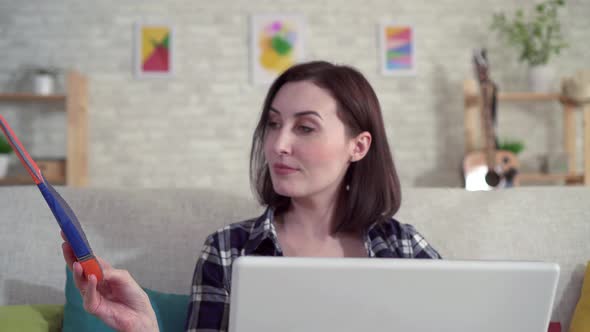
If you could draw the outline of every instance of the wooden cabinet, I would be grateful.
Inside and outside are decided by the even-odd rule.
[[[81,187],[88,185],[88,123],[87,119],[88,113],[88,85],[86,77],[76,71],[68,71],[66,81],[66,93],[62,95],[39,95],[27,93],[20,93],[0,94],[0,103],[4,102],[17,103],[21,102],[34,103],[62,103],[63,107],[59,109],[66,113],[65,120],[66,140],[67,144],[65,160],[36,160],[48,182],[54,185],[63,185]],[[10,176],[0,179],[0,185],[10,185],[33,184],[32,179],[26,173],[21,176]]]

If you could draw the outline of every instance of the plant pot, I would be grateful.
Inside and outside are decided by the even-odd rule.
[[[531,92],[542,93],[547,93],[557,91],[554,85],[555,81],[555,73],[553,68],[548,65],[537,65],[529,67],[529,74],[528,78],[529,82],[529,89]]]
[[[0,178],[2,178],[6,177],[6,176],[8,169],[10,159],[10,155],[8,154],[0,154]]]

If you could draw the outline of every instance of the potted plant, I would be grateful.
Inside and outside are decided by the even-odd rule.
[[[498,150],[504,150],[512,152],[513,154],[517,155],[524,150],[524,143],[521,141],[514,139],[507,138],[501,140],[498,145]]]
[[[10,158],[10,153],[13,151],[11,146],[6,140],[4,137],[0,135],[0,178],[4,178],[6,175]]]
[[[519,55],[519,61],[527,63],[529,67],[529,84],[532,91],[539,92],[547,92],[552,89],[553,71],[548,64],[550,59],[555,55],[559,55],[560,51],[568,46],[561,32],[561,26],[558,14],[558,8],[565,6],[565,0],[546,0],[536,5],[532,13],[526,16],[522,9],[518,9],[513,19],[508,19],[504,13],[495,13],[490,27],[507,40],[508,44],[517,48]]]

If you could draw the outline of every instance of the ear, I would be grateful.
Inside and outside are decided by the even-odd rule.
[[[372,139],[372,135],[366,131],[361,133],[351,140],[351,157],[350,161],[355,162],[360,160],[364,158],[368,152],[371,145]]]

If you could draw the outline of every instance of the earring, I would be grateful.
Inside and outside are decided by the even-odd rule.
[[[347,190],[345,191],[350,191],[350,185],[347,184],[345,188]]]

